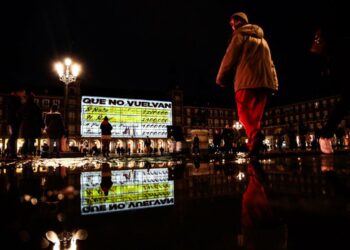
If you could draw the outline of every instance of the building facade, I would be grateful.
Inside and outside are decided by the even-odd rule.
[[[323,126],[331,110],[340,99],[336,96],[331,96],[292,104],[267,108],[262,119],[262,123],[263,131],[266,137],[266,142],[271,149],[276,148],[276,144],[279,136],[286,133],[289,128],[294,127],[298,131],[298,127],[301,123],[307,128],[309,137],[308,144],[315,135],[316,129]],[[225,127],[229,126],[238,129],[242,128],[238,121],[236,109],[204,106],[202,107],[184,104],[184,92],[178,87],[170,91],[168,100],[172,102],[172,116],[173,126],[180,128],[186,141],[191,143],[195,134],[201,133],[201,141],[205,141],[208,146],[212,141],[214,132],[221,133]],[[69,85],[67,103],[68,107],[67,122],[68,140],[67,144],[71,150],[80,151],[84,148],[90,149],[94,145],[101,146],[100,138],[83,138],[80,133],[81,125],[81,100],[80,83],[77,81]],[[6,119],[9,108],[6,100],[10,93],[0,93],[0,148],[3,153],[5,149],[8,137]],[[35,95],[35,101],[42,109],[44,119],[46,111],[48,112],[52,104],[56,104],[59,108],[60,113],[64,113],[64,96],[52,95],[47,94]],[[111,145],[111,152],[118,147],[130,148],[132,153],[142,153],[145,146],[143,138],[113,138]],[[166,152],[174,152],[178,147],[172,138],[151,138],[151,147],[158,150],[161,148]],[[341,123],[345,131],[345,140],[347,145],[349,140],[350,118],[348,115]],[[44,133],[42,138],[36,142],[36,146],[40,148],[47,138]],[[18,148],[22,146],[23,140],[19,139]]]

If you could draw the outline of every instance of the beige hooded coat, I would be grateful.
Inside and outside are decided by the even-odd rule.
[[[267,41],[263,38],[264,32],[259,26],[251,24],[246,24],[236,30],[234,33],[231,41],[222,60],[220,68],[216,79],[216,83],[223,86],[231,84],[233,78],[235,92],[241,89],[262,88],[266,88],[275,91],[278,89],[278,81],[276,71],[271,56],[270,50]]]

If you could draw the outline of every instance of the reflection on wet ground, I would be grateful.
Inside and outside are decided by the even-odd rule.
[[[1,211],[2,218],[0,235],[2,242],[10,245],[10,249],[61,249],[77,249],[293,249],[341,249],[348,244],[350,213],[350,154],[340,154],[334,156],[312,155],[281,157],[251,161],[241,158],[228,160],[220,157],[210,159],[175,157],[142,158],[136,159],[129,158],[104,160],[91,158],[54,159],[36,160],[18,163],[1,163],[0,185]]]

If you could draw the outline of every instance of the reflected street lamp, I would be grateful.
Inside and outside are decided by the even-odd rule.
[[[65,83],[64,107],[64,120],[65,128],[68,129],[68,109],[67,111],[68,103],[68,86],[71,82],[75,82],[80,72],[80,65],[76,63],[73,63],[71,59],[67,57],[64,61],[64,63],[58,62],[55,64],[55,68],[58,75],[59,76],[59,80]]]

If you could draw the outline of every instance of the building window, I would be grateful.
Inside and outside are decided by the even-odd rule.
[[[227,118],[228,114],[228,111],[225,111],[225,115]]]
[[[180,116],[176,116],[175,119],[177,124],[181,124],[181,117]]]
[[[320,112],[318,112],[320,111],[316,112],[316,117],[319,118],[320,116]]]
[[[223,111],[220,110],[220,117],[223,117]]]
[[[315,109],[318,109],[319,107],[319,102],[315,102],[314,105]]]
[[[192,109],[188,108],[186,110],[188,116],[192,115],[191,114],[191,110]]]
[[[217,119],[214,120],[214,125],[217,126],[219,125],[219,120]]]
[[[76,130],[75,129],[75,125],[70,125],[68,126],[69,134],[75,134]]]
[[[308,115],[310,119],[313,119],[313,113],[309,113]]]
[[[59,109],[60,105],[60,100],[56,100],[58,99],[54,100],[53,99],[53,103],[55,106],[56,104]]]
[[[280,118],[277,118],[277,124],[280,124]]]
[[[42,102],[43,108],[49,108],[49,105],[50,103],[48,99],[43,99]]]
[[[326,108],[327,106],[327,100],[323,100],[322,103],[323,108]]]
[[[306,118],[306,114],[302,114],[302,118],[305,119]]]
[[[213,112],[214,111],[210,110],[209,111],[210,116],[212,116]]]
[[[217,116],[218,115],[217,110],[214,110],[214,116]]]
[[[221,126],[224,126],[225,124],[223,119],[221,119],[220,122]]]
[[[328,114],[328,111],[326,109],[323,113],[324,118],[327,118]]]
[[[187,125],[190,126],[191,124],[191,118],[187,118],[186,121],[187,121]]]
[[[208,119],[208,123],[210,127],[211,125],[212,127],[213,121],[212,119]]]
[[[301,107],[302,111],[305,111],[305,104],[302,104]]]

